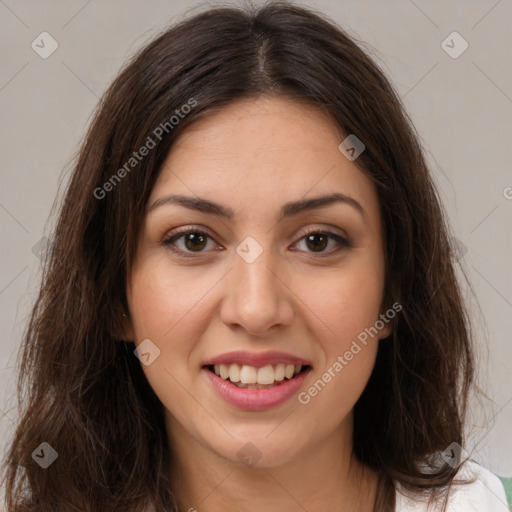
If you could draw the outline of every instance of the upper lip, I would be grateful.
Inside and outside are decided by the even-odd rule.
[[[233,351],[211,358],[204,363],[204,366],[235,363],[241,365],[247,365],[259,368],[267,365],[284,364],[289,364],[307,366],[311,366],[311,362],[302,358],[293,355],[288,353],[275,351],[258,352],[240,351]]]

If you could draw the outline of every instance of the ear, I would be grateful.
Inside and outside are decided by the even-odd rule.
[[[381,340],[385,339],[392,334],[393,330],[392,324],[392,320],[387,319],[385,312],[380,314],[379,319],[380,320],[384,323],[384,327],[383,328],[379,330],[378,338]]]
[[[380,322],[384,325],[379,324],[383,329],[379,329],[379,339],[384,339],[390,336],[393,332],[395,328],[396,322],[396,318],[402,310],[402,306],[399,302],[395,301],[391,306],[389,301],[388,303],[388,307],[382,307],[378,322]]]
[[[121,330],[123,335],[122,339],[126,341],[133,341],[135,337],[134,335],[134,331],[133,326],[129,313],[124,313],[122,314],[121,325]]]
[[[114,338],[121,341],[134,341],[134,331],[132,322],[130,318],[129,313],[123,311],[123,312],[118,313],[117,317],[113,324],[111,333]]]

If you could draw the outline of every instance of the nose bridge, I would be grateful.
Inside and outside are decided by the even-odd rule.
[[[275,271],[271,272],[271,268],[276,266],[269,248],[267,248],[253,261],[249,263],[242,258],[240,258],[236,265],[236,272],[240,278],[240,285],[248,299],[257,299],[258,297],[273,300],[277,291],[275,284]]]
[[[234,268],[230,275],[231,283],[229,296],[226,301],[223,311],[223,318],[226,323],[239,324],[252,333],[260,333],[277,324],[286,324],[291,321],[292,309],[286,289],[277,276],[279,269],[278,259],[270,246],[270,241],[260,243],[251,237],[247,237],[237,248],[234,258]]]

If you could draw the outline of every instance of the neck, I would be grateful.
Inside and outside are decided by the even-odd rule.
[[[321,444],[310,447],[283,464],[264,467],[248,467],[239,462],[226,459],[182,432],[176,422],[172,422],[173,442],[173,489],[180,512],[237,512],[241,510],[264,510],[268,512],[281,512],[285,510],[305,510],[312,512],[329,510],[336,512],[372,511],[376,493],[377,475],[369,468],[360,463],[352,453],[352,430],[344,428],[333,431],[329,439],[324,439]]]

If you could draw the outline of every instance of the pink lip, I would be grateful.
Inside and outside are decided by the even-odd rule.
[[[298,392],[304,380],[312,369],[310,367],[289,380],[282,381],[282,383],[266,389],[251,389],[239,388],[230,382],[223,379],[204,367],[203,369],[215,389],[226,402],[238,408],[250,411],[259,411],[275,407],[285,402]]]
[[[205,362],[203,366],[237,363],[236,364],[253,366],[259,368],[270,364],[273,365],[280,363],[307,366],[311,366],[311,362],[283,352],[271,351],[258,353],[245,351],[233,351],[213,358]]]

